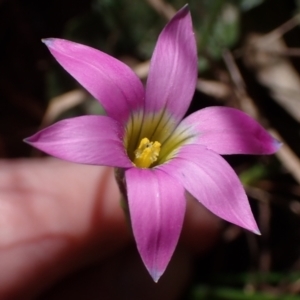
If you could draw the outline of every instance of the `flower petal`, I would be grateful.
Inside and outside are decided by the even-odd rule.
[[[130,216],[134,235],[139,252],[145,265],[152,277],[156,283],[164,272],[176,247],[183,223],[186,203],[183,186],[171,177],[159,170],[153,169],[146,169],[132,168],[126,171],[126,178]]]
[[[281,143],[274,139],[259,123],[243,112],[236,109],[225,107],[208,107],[192,114],[183,120],[180,126],[188,127],[190,130],[194,130],[196,136],[193,142],[202,145],[204,145],[209,149],[221,154],[271,154],[277,151],[280,147]]]
[[[48,46],[51,53],[62,66],[68,72],[100,102],[106,111],[107,115],[123,123],[127,121],[129,116],[132,111],[142,108],[144,104],[144,89],[140,80],[129,67],[118,60],[102,52],[87,46],[65,40],[49,38],[42,41]]]
[[[216,153],[207,149],[203,146],[197,145],[185,145],[180,149],[178,154],[173,159],[161,166],[159,168],[171,175],[183,184],[187,191],[191,193],[197,200],[216,215],[232,223],[259,234],[259,231],[250,208],[248,200],[242,185],[234,171],[224,159]]]
[[[44,129],[25,140],[29,144],[49,154],[59,158],[73,162],[96,165],[102,165],[118,167],[131,167],[132,163],[129,159],[124,148],[122,141],[123,131],[121,125],[111,118],[104,116],[83,116],[60,121],[49,127]]]
[[[193,31],[191,16],[187,5],[180,10],[166,26],[159,36],[151,61],[149,74],[147,80],[145,102],[146,112],[158,112],[168,110],[177,121],[181,120],[189,106],[195,91],[197,76],[197,51],[195,39]]]

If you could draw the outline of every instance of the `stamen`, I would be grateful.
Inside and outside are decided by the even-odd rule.
[[[148,138],[143,138],[140,143],[138,148],[134,151],[135,156],[134,163],[137,167],[144,168],[149,168],[153,162],[154,163],[156,161],[159,155],[161,147],[160,143],[156,141],[154,143],[150,142]]]

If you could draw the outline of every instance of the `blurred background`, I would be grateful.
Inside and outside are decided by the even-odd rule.
[[[237,299],[280,299],[287,300],[300,299],[300,236],[300,45],[300,0],[190,0],[189,4],[197,37],[199,60],[199,81],[189,113],[207,106],[221,105],[239,108],[254,117],[278,139],[285,144],[275,156],[231,156],[226,158],[239,175],[245,187],[262,234],[259,237],[227,223],[217,244],[205,257],[195,259],[194,273],[182,299],[192,300]],[[98,103],[71,78],[53,59],[40,40],[46,37],[59,37],[86,44],[106,52],[131,66],[143,81],[147,78],[149,62],[158,35],[165,24],[186,2],[185,0],[55,0],[43,1],[37,0],[0,0],[0,158],[34,157],[43,155],[22,142],[24,138],[59,119],[79,115],[104,113]]]

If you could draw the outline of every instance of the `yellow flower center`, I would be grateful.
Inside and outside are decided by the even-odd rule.
[[[161,147],[160,143],[156,141],[154,143],[150,142],[148,138],[143,138],[140,142],[139,146],[138,147],[134,152],[135,157],[134,160],[134,164],[138,167],[142,168],[146,168],[150,167],[152,163],[154,163],[157,159],[159,155]]]

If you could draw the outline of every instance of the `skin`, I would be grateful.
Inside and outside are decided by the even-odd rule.
[[[111,168],[73,164],[51,158],[36,159],[0,160],[0,299],[124,299],[124,294],[130,299],[178,299],[185,287],[193,271],[192,267],[193,257],[205,253],[217,239],[221,228],[220,221],[189,196],[185,221],[178,247],[165,273],[157,285],[153,282],[142,263],[136,250],[132,234],[119,203],[120,196]]]

